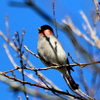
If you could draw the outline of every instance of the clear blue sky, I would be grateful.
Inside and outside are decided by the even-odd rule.
[[[10,34],[10,38],[11,40],[14,35],[14,32],[18,31],[21,35],[22,29],[25,29],[26,31],[25,37],[24,40],[24,45],[27,45],[29,49],[36,53],[37,53],[37,46],[38,32],[37,28],[42,25],[45,24],[49,24],[50,26],[50,23],[49,23],[39,16],[35,11],[28,7],[12,7],[7,4],[11,1],[9,0],[2,0],[2,2],[0,2],[0,30],[6,35],[7,33],[5,25],[5,16],[8,15],[9,17]],[[59,0],[55,0],[57,1],[55,5],[56,14],[56,18],[59,23],[62,23],[62,19],[64,19],[66,15],[69,15],[72,19],[74,23],[80,30],[84,32],[84,31],[82,28],[82,23],[84,23],[84,22],[80,14],[79,13],[80,10],[83,10],[89,19],[90,18],[91,18],[91,14],[90,11],[94,8],[92,0],[83,0],[85,1],[77,0],[67,0],[63,1]],[[66,84],[60,74],[60,73],[54,70],[48,70],[49,71],[42,71],[42,73],[50,79],[60,88],[64,90],[67,90],[68,88]],[[4,71],[8,70],[13,69],[13,67],[8,58],[3,47],[3,44],[7,44],[0,36],[0,71]],[[60,31],[58,31],[59,33],[59,39],[63,46],[66,52],[70,52],[71,56],[73,57],[75,61],[77,61],[76,54],[75,50],[70,40]],[[0,82],[0,100],[18,100],[13,97],[13,92],[7,91],[9,90],[8,86],[3,83]],[[52,9],[52,0],[34,0],[38,6],[46,12],[53,18]],[[29,53],[29,58],[30,60],[33,64],[35,66],[38,68],[45,67],[41,62],[40,60],[30,54]],[[76,82],[80,84],[78,80],[78,69],[76,66],[75,71],[75,73],[72,73],[73,77],[75,78]],[[13,57],[17,56],[16,55],[16,52],[14,52],[8,45],[9,50]],[[19,59],[19,58],[15,58],[15,62],[19,65],[21,65],[18,63]],[[13,1],[19,1],[23,2],[25,0],[10,0]],[[81,58],[81,62],[84,62],[83,58],[82,60]],[[87,75],[88,71],[86,71],[85,75]],[[88,78],[88,84],[89,82],[90,78],[89,80]],[[54,28],[52,25],[51,26]],[[51,71],[52,71],[52,75],[51,72]],[[91,19],[90,20],[91,23]],[[19,95],[21,95],[20,93]]]

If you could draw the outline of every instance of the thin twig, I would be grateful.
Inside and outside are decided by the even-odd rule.
[[[57,24],[56,19],[55,6],[55,0],[53,0],[52,5],[53,12],[54,22],[56,32],[56,36],[58,39],[58,35]]]
[[[87,42],[93,46],[95,46],[95,43],[88,37],[83,33],[75,26],[70,18],[70,17],[67,16],[65,20],[62,20],[62,22],[70,27],[76,35],[77,35],[84,38]]]
[[[36,70],[36,74],[38,77],[45,85],[46,86],[49,88],[49,86],[45,81],[38,73]]]
[[[87,84],[82,70],[80,67],[80,77],[82,78],[80,78],[83,84],[83,86],[88,96],[89,94],[89,92]]]
[[[24,48],[33,55],[38,58],[39,58],[41,57],[37,55],[27,48],[28,47],[24,45]]]
[[[10,34],[9,21],[9,17],[10,16],[6,15],[6,22],[5,20],[7,34],[8,39],[10,42]]]
[[[100,40],[97,36],[96,33],[95,28],[91,28],[93,27],[91,26],[88,19],[83,11],[80,11],[80,13],[82,17],[86,23],[87,27],[89,31],[89,33],[91,37],[91,39],[93,39],[95,43],[95,45],[99,50],[100,48]]]

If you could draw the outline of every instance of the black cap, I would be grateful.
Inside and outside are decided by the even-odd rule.
[[[53,33],[53,29],[48,25],[43,25],[38,28],[39,32],[40,33],[47,29],[51,30]]]

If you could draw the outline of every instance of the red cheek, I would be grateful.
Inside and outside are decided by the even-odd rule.
[[[52,31],[47,29],[48,30],[43,30],[45,31],[38,34],[43,35],[44,35],[48,36],[53,34],[53,32]]]

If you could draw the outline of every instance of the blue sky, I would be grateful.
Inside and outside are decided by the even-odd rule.
[[[37,28],[42,25],[45,24],[51,25],[53,28],[54,30],[54,27],[44,19],[38,14],[33,10],[29,7],[13,7],[9,5],[10,0],[6,0],[2,0],[2,1],[0,4],[0,30],[6,35],[7,33],[5,23],[5,16],[8,15],[9,17],[10,36],[11,41],[13,36],[14,36],[14,32],[18,31],[21,35],[23,29],[27,30],[26,31],[24,42],[23,44],[29,46],[27,47],[35,53],[37,53],[37,46],[38,32]],[[80,14],[79,13],[80,10],[83,10],[89,19],[90,23],[91,21],[91,10],[95,8],[94,7],[92,0],[83,0],[85,1],[77,0],[67,0],[63,1],[59,0],[56,0],[55,6],[56,14],[56,20],[60,23],[62,23],[62,19],[64,19],[66,15],[69,15],[71,18],[74,24],[83,32],[85,32],[83,28],[82,27],[82,23],[84,23],[84,22]],[[58,87],[64,90],[67,90],[68,88],[66,84],[62,78],[59,72],[55,70],[50,70],[46,71],[42,71],[42,73],[55,83]],[[13,69],[13,67],[8,58],[3,47],[3,44],[7,44],[0,36],[0,58],[2,58],[0,61],[0,71],[4,71],[8,70]],[[74,47],[70,40],[63,32],[58,30],[59,37],[58,38],[62,44],[66,52],[70,52],[71,55],[75,61],[77,61],[76,52]],[[52,0],[34,0],[37,5],[44,11],[53,18],[52,5]],[[0,100],[18,100],[13,97],[13,92],[8,91],[8,86],[3,83],[0,82]],[[35,66],[38,68],[45,67],[41,62],[40,60],[30,54],[29,53],[29,58],[30,60],[33,64]],[[16,63],[19,65],[19,58],[16,58],[16,52],[11,48],[7,45],[9,49],[11,54],[14,58]],[[78,75],[78,67],[76,67],[74,73],[72,73],[73,77],[75,78],[76,82],[80,84],[78,80],[79,76]],[[84,67],[85,75],[89,74],[88,73],[88,72]],[[23,2],[25,0],[11,0],[12,1],[19,1]],[[85,62],[81,57],[80,62]],[[90,79],[87,80],[88,84],[89,84]],[[76,36],[78,39],[82,39],[80,38],[79,38]],[[18,72],[17,75],[20,75]],[[21,94],[20,94],[18,95],[23,95]],[[52,75],[51,73],[52,71]],[[5,95],[6,93],[6,97]]]

